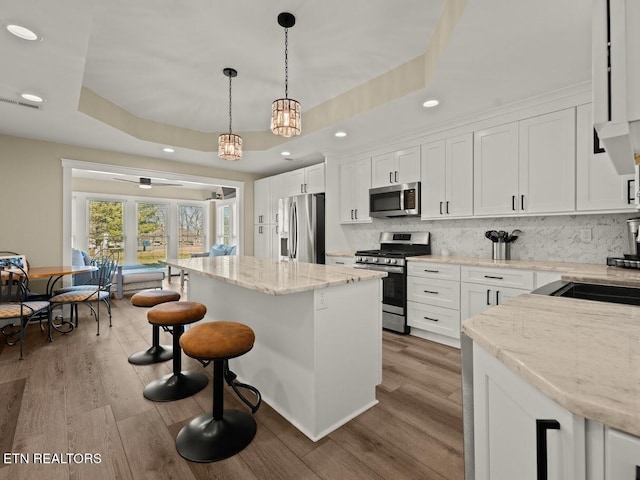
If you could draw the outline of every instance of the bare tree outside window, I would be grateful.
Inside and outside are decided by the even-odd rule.
[[[203,252],[204,248],[204,208],[200,206],[186,205],[178,205],[178,258],[188,258],[191,253]]]

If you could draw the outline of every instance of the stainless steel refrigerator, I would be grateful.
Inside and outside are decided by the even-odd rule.
[[[279,217],[283,221],[279,224],[280,252],[280,259],[285,260],[321,264],[325,264],[325,194],[306,194],[286,198],[279,200]]]

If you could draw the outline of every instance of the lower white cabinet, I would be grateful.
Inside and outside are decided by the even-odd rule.
[[[605,428],[605,480],[635,480],[640,478],[640,438],[609,428]]]
[[[352,267],[355,263],[355,256],[326,256],[325,260],[325,264],[328,265],[347,266]]]
[[[582,417],[572,414],[554,402],[475,343],[473,350],[475,480],[496,480],[505,479],[534,480],[544,478],[551,480],[583,480],[586,474],[585,421]],[[546,471],[546,476],[538,475],[538,467]],[[614,476],[615,480],[635,477]],[[546,468],[538,460],[546,460]]]
[[[504,287],[496,287],[478,284],[467,283],[463,282],[461,285],[461,299],[460,303],[461,317],[463,320],[474,316],[491,307],[505,303],[512,298],[524,293],[529,293],[530,290]]]
[[[407,321],[409,326],[436,333],[449,337],[459,339],[460,337],[460,311],[412,301],[407,301]]]
[[[254,256],[258,257],[271,258],[275,260],[279,259],[279,240],[277,232],[277,226],[272,224],[270,225],[254,225]]]

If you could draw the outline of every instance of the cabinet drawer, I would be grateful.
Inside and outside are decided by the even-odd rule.
[[[430,279],[415,277],[407,277],[407,300],[426,304],[433,305],[459,310],[460,306],[460,283],[456,281],[440,280]]]
[[[407,274],[411,276],[429,278],[436,278],[446,280],[451,280],[460,281],[460,265],[454,265],[435,263],[430,263],[418,261],[409,261],[407,264]]]
[[[460,338],[460,312],[456,310],[409,301],[407,304],[407,322],[409,326],[414,327],[455,338]]]
[[[605,466],[605,480],[633,480],[637,478],[636,473],[637,467],[640,467],[640,438],[613,429],[607,428],[605,435],[605,449],[606,453]]]
[[[485,285],[510,287],[531,290],[534,288],[534,271],[503,268],[471,267],[461,267],[461,278],[463,282],[479,283]]]
[[[355,262],[355,257],[349,256],[326,256],[325,261],[326,265],[347,266],[352,267]]]

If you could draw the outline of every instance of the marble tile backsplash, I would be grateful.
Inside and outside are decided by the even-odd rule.
[[[484,233],[488,230],[505,230],[509,232],[517,228],[523,232],[511,247],[511,259],[548,260],[604,264],[607,256],[619,256],[628,251],[626,219],[638,216],[627,212],[626,214],[610,214],[505,218],[482,218],[434,221],[422,221],[416,218],[374,219],[371,224],[343,225],[344,232],[351,250],[379,248],[379,233],[383,231],[427,231],[431,233],[432,253],[440,255],[443,249],[456,256],[491,257],[492,251],[491,241],[485,238]],[[592,240],[586,241],[589,234]]]

